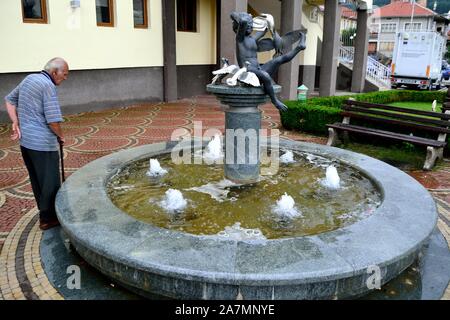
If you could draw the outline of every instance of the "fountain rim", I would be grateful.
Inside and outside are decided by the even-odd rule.
[[[309,236],[274,239],[264,241],[248,240],[239,241],[191,234],[159,228],[135,219],[115,207],[105,192],[106,184],[115,172],[133,161],[169,152],[178,142],[164,142],[127,149],[100,158],[84,166],[70,176],[63,185],[57,195],[56,206],[57,214],[63,228],[81,255],[87,258],[86,252],[118,262],[126,266],[160,275],[200,281],[238,285],[288,285],[341,279],[363,275],[369,266],[376,265],[387,268],[419,250],[427,240],[437,222],[436,206],[428,191],[409,175],[383,162],[364,155],[332,147],[280,139],[280,147],[316,154],[340,161],[357,169],[371,179],[381,192],[383,201],[370,217],[336,230]],[[311,260],[319,264],[308,264],[308,259],[293,261],[289,256],[292,252],[282,249],[275,258],[276,262],[292,262],[291,266],[258,266],[258,257],[266,250],[276,250],[285,246],[295,249],[299,246],[306,248],[303,254],[311,255]],[[209,257],[213,254],[221,254],[225,248],[237,256],[240,250],[252,257],[254,264],[243,261],[241,265],[233,264],[234,268],[224,267],[197,261],[196,257]],[[156,256],[151,239],[170,246],[177,254]],[[419,204],[411,200],[411,192],[418,193]],[[401,181],[406,188],[402,189],[396,188]],[[185,244],[197,246],[195,251]],[[106,206],[99,209],[99,204]],[[317,258],[314,254],[323,255]],[[131,279],[121,279],[126,282]]]

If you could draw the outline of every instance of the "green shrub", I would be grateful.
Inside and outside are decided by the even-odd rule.
[[[423,91],[401,90],[391,90],[387,91],[383,91],[343,96],[321,97],[311,98],[305,102],[293,101],[284,101],[288,107],[288,111],[280,114],[283,127],[289,130],[298,130],[318,134],[327,134],[326,124],[342,121],[340,114],[340,109],[344,101],[351,97],[359,101],[382,104],[387,104],[395,102],[407,101],[428,102],[435,100],[441,104],[444,100],[446,95],[446,91]]]
[[[327,129],[326,124],[333,123],[341,120],[340,112],[340,108],[319,105],[295,104],[295,107],[291,107],[292,102],[288,100],[287,105],[289,109],[287,112],[281,113],[281,122],[286,129],[297,129],[305,132],[309,132],[317,134],[327,134]]]

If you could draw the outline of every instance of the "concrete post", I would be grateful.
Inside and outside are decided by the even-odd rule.
[[[357,27],[356,36],[354,57],[352,77],[351,92],[364,92],[365,81],[366,77],[367,64],[368,54],[368,43],[369,39],[368,20],[369,15],[367,10],[357,10]]]
[[[319,92],[320,96],[330,96],[335,95],[336,91],[337,68],[338,64],[339,37],[341,13],[340,7],[337,0],[325,0],[324,22],[322,51],[320,77],[320,85]]]
[[[220,58],[228,58],[231,64],[237,64],[236,54],[235,35],[232,28],[232,21],[229,14],[233,11],[242,12],[247,12],[247,7],[248,3],[247,0],[220,0],[220,19],[219,23],[218,28],[220,28],[220,35],[219,46],[218,50]]]
[[[162,10],[163,32],[163,61],[164,65],[163,69],[164,85],[164,100],[165,102],[177,100],[178,96],[177,81],[176,49],[176,0],[162,0]]]
[[[309,91],[309,92],[313,92],[315,88],[316,67],[315,65],[311,66],[312,65],[303,65],[302,74],[301,78],[299,79],[301,83],[308,87]]]
[[[299,70],[299,57],[297,56],[289,62],[280,66],[278,74],[278,83],[282,86],[281,99],[284,100],[296,100],[296,91],[298,86]],[[281,28],[280,33],[283,35],[291,31],[296,30],[301,28],[301,23],[303,0],[282,0],[281,5]],[[284,49],[284,54],[293,48],[289,47]]]

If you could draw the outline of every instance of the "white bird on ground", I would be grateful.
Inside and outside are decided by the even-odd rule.
[[[224,58],[222,58],[223,65],[221,69],[213,71],[214,78],[212,80],[211,84],[220,84],[220,83],[224,77],[225,78],[227,75],[234,74],[239,70],[239,67],[235,65],[229,65],[229,63],[228,59]]]
[[[437,101],[435,99],[432,103],[432,111],[435,112],[436,112]]]

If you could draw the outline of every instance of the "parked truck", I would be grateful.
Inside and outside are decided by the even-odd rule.
[[[439,33],[431,31],[419,31],[415,32],[403,31],[397,33],[393,54],[391,69],[391,84],[392,88],[406,87],[431,90],[440,88],[442,79],[442,61],[446,48],[446,39]]]

